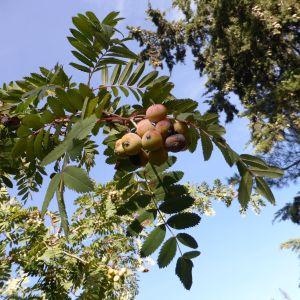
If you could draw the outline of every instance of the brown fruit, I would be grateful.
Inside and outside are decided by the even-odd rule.
[[[122,145],[126,154],[131,155],[135,155],[139,153],[141,149],[142,145],[142,142],[141,137],[134,133],[126,133],[122,138]]]
[[[172,134],[173,130],[173,126],[172,122],[168,119],[165,119],[158,122],[155,127],[156,130],[159,131],[164,139],[170,135]]]
[[[189,129],[186,123],[179,121],[175,121],[174,126],[174,130],[176,133],[184,135],[184,136],[186,140],[187,146],[190,142],[190,140]]]
[[[147,131],[142,138],[142,147],[146,150],[150,151],[154,151],[159,149],[163,147],[163,140],[161,135],[157,130],[153,129],[148,131]]]
[[[156,151],[153,151],[149,153],[149,161],[151,164],[159,166],[160,165],[167,161],[168,157],[168,155],[167,151],[163,148],[160,149]]]
[[[120,155],[118,156],[122,156],[126,155],[125,151],[122,144],[122,139],[120,139],[116,141],[114,150],[115,154]]]
[[[176,120],[174,124],[174,131],[179,134],[184,134],[182,135],[188,134],[189,130],[187,125],[186,124],[186,123],[179,121]]]
[[[141,150],[137,155],[129,156],[129,158],[132,164],[134,164],[136,166],[144,166],[148,163],[149,159],[149,157],[147,153],[143,150]]]
[[[171,136],[170,136],[166,139],[165,143],[165,147],[168,151],[173,152],[178,152],[183,150],[186,148],[187,144],[186,138],[181,134],[176,134]]]
[[[141,121],[137,124],[137,128],[136,132],[140,137],[144,137],[142,136],[149,130],[154,129],[154,127],[152,123],[147,119],[145,119]]]
[[[146,114],[146,118],[153,122],[158,122],[164,119],[167,115],[167,109],[164,105],[160,104],[154,104],[147,109]]]

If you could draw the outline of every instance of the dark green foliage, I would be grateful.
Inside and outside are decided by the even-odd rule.
[[[141,251],[141,257],[149,256],[161,246],[158,257],[158,265],[166,268],[176,255],[176,249],[180,254],[182,244],[193,249],[197,248],[197,242],[190,235],[183,233],[175,235],[172,229],[185,229],[197,225],[201,218],[194,208],[196,200],[187,187],[179,183],[185,174],[181,171],[169,170],[176,162],[176,157],[169,157],[167,161],[159,166],[148,164],[143,167],[134,164],[128,156],[117,155],[114,151],[115,144],[125,133],[134,132],[136,123],[145,118],[145,110],[154,103],[161,103],[168,108],[168,117],[183,122],[188,129],[190,136],[189,150],[194,153],[200,138],[205,161],[209,159],[213,150],[213,144],[221,151],[226,162],[231,166],[236,165],[242,178],[239,189],[239,199],[244,210],[249,204],[253,182],[259,193],[274,204],[274,196],[262,177],[274,178],[283,175],[279,169],[268,165],[258,158],[247,155],[240,156],[229,146],[224,138],[225,128],[219,124],[219,116],[209,112],[202,115],[197,109],[198,103],[191,99],[177,99],[171,94],[173,85],[167,76],[160,76],[157,71],[145,73],[145,64],[137,61],[137,57],[126,45],[127,39],[120,35],[116,27],[119,20],[118,13],[112,12],[102,22],[91,12],[73,17],[74,28],[70,29],[72,36],[68,38],[74,49],[72,53],[77,60],[71,64],[74,68],[87,74],[87,83],[75,83],[65,73],[62,66],[55,66],[52,71],[41,67],[39,73],[33,73],[22,81],[17,81],[3,86],[0,90],[1,111],[0,138],[0,185],[10,187],[15,183],[24,201],[30,196],[30,192],[37,192],[42,184],[46,175],[44,167],[49,168],[51,180],[44,199],[41,215],[45,217],[50,203],[55,195],[59,214],[59,235],[62,228],[66,236],[64,240],[74,238],[74,220],[70,222],[67,206],[64,199],[66,188],[72,189],[78,193],[91,193],[95,188],[94,182],[90,179],[88,173],[95,163],[100,135],[104,137],[106,163],[115,165],[114,190],[109,196],[113,200],[106,208],[106,219],[123,217],[125,221],[122,238],[129,239],[140,237],[145,238]],[[190,259],[199,255],[200,251],[192,251],[184,254],[177,260],[176,273],[187,289],[191,288],[193,263]],[[123,97],[134,96],[139,103],[132,105],[121,105]],[[101,73],[99,86],[91,86],[91,80],[96,72]],[[95,229],[87,224],[85,231],[80,233],[84,236]],[[83,278],[86,282],[97,279],[90,273]],[[107,230],[104,226],[99,234],[113,232],[113,226]],[[93,217],[92,213],[88,210],[87,219]],[[200,159],[194,161],[200,165]]]
[[[286,169],[286,175],[279,180],[269,182],[274,185],[282,186],[292,182],[296,182],[299,177],[299,140],[300,125],[299,121],[300,105],[300,40],[299,36],[300,22],[299,14],[300,8],[299,0],[280,1],[266,0],[219,0],[196,1],[173,0],[173,8],[179,10],[183,16],[179,20],[171,21],[166,17],[166,13],[150,6],[147,13],[156,30],[145,30],[139,27],[129,27],[132,37],[138,41],[143,48],[140,54],[141,60],[149,60],[154,67],[163,67],[165,62],[170,71],[178,63],[184,62],[188,52],[192,54],[195,69],[199,70],[199,76],[206,80],[206,88],[205,95],[211,112],[225,112],[227,121],[231,121],[238,112],[237,108],[231,101],[231,95],[237,95],[242,105],[242,114],[248,118],[252,135],[251,140],[257,151],[262,153],[268,160],[270,164]],[[209,156],[208,148],[203,147],[205,151],[205,156]]]

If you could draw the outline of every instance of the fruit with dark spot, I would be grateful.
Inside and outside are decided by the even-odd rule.
[[[129,155],[135,155],[139,153],[141,149],[142,145],[142,142],[141,137],[134,133],[128,133],[124,135],[121,140],[122,140],[122,145],[126,154]]]
[[[20,119],[17,117],[16,116],[12,117],[7,116],[3,116],[1,119],[1,123],[6,127],[10,127],[12,129],[17,129],[19,127],[20,123]]]
[[[142,136],[149,130],[154,129],[154,127],[152,123],[147,119],[145,119],[141,121],[137,124],[137,128],[136,132],[140,137],[144,137]]]
[[[136,166],[144,166],[148,163],[149,159],[149,157],[147,153],[143,150],[141,150],[137,155],[129,156],[129,158],[132,164],[134,164]]]
[[[154,165],[159,166],[166,162],[168,159],[168,155],[167,151],[163,148],[160,149],[155,151],[151,151],[149,154],[149,162]]]
[[[114,150],[115,154],[119,155],[120,156],[125,156],[126,154],[122,144],[122,139],[120,139],[116,141]]]
[[[147,131],[142,138],[142,147],[146,150],[150,151],[154,151],[159,149],[163,147],[163,139],[161,135],[157,130],[153,129],[148,131]]]
[[[153,122],[158,122],[166,118],[167,114],[167,109],[164,105],[160,104],[154,104],[147,109],[146,114],[146,118]]]
[[[173,152],[178,152],[183,150],[186,148],[187,144],[186,138],[181,134],[176,134],[171,136],[170,136],[166,139],[165,143],[165,147],[168,151]]]
[[[190,140],[189,129],[186,123],[179,121],[176,120],[174,124],[174,130],[176,133],[184,135],[184,136],[186,140],[187,145],[188,145]]]
[[[165,119],[158,122],[155,127],[156,130],[159,131],[164,139],[173,133],[173,126],[172,122],[168,119]]]

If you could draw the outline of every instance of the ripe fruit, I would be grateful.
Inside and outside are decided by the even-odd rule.
[[[157,150],[163,146],[163,140],[161,135],[157,130],[153,129],[146,132],[142,138],[142,147],[146,150],[150,151],[154,151]]]
[[[136,165],[137,166],[144,166],[148,163],[149,159],[148,154],[143,150],[141,150],[137,155],[129,156],[129,158],[132,164]]]
[[[141,137],[134,133],[128,133],[124,135],[121,140],[122,140],[122,145],[126,154],[131,155],[135,155],[139,153],[141,149],[142,145],[142,142]]]
[[[160,149],[156,151],[153,151],[149,153],[149,162],[154,165],[158,166],[162,164],[167,161],[168,157],[168,155],[167,151],[163,148]]]
[[[176,120],[174,124],[174,130],[176,133],[185,135],[188,134],[189,130],[187,125],[186,124],[186,123],[179,121]]]
[[[186,148],[187,144],[186,138],[181,134],[177,134],[170,136],[166,139],[165,144],[166,149],[171,152],[178,152],[183,150]]]
[[[141,121],[137,124],[137,128],[136,132],[140,137],[144,137],[142,136],[149,130],[154,129],[154,127],[151,122],[147,119],[145,119]]]
[[[187,146],[188,145],[190,141],[189,129],[186,123],[179,121],[175,121],[174,126],[174,131],[179,134],[181,134],[185,137],[186,141]]]
[[[160,104],[154,104],[147,109],[146,114],[146,118],[153,122],[158,122],[164,119],[167,115],[167,109],[164,105]]]
[[[114,150],[115,154],[120,155],[118,156],[122,156],[126,155],[125,151],[122,144],[122,139],[120,139],[116,141]]]
[[[155,129],[160,132],[163,138],[165,138],[171,134],[173,130],[173,126],[171,121],[169,119],[165,119],[160,121],[156,124]]]

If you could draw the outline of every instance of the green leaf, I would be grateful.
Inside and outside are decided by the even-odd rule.
[[[162,203],[159,207],[160,210],[165,213],[170,214],[179,212],[188,208],[192,206],[195,200],[192,197],[188,196],[182,196],[178,195],[173,198],[174,199],[169,199],[169,200]]]
[[[146,75],[139,81],[138,86],[140,88],[146,87],[148,85],[153,82],[154,79],[158,76],[158,72],[157,71],[153,71],[151,72]]]
[[[23,125],[21,125],[17,130],[17,136],[20,137],[27,137],[32,134],[32,132],[27,126]]]
[[[213,144],[209,136],[202,130],[200,130],[201,141],[203,153],[204,159],[206,161],[210,159],[213,149]]]
[[[138,80],[144,71],[145,67],[145,62],[141,62],[143,63],[140,63],[134,72],[133,72],[128,81],[128,85],[131,86],[135,84]]]
[[[108,102],[109,104],[109,102],[111,98],[111,94],[109,93],[107,93],[101,100],[97,107],[95,109],[95,113],[96,117],[100,119],[104,110],[105,107]]]
[[[151,200],[151,196],[147,194],[140,192],[135,194],[134,194],[127,202],[118,209],[118,214],[122,215],[126,214],[131,213],[140,209],[140,208],[144,208],[149,204]]]
[[[34,145],[34,153],[36,157],[41,158],[43,155],[43,150],[42,143],[44,135],[44,129],[42,129],[42,131],[41,129],[35,138]]]
[[[255,178],[256,184],[256,188],[259,193],[260,194],[268,200],[271,204],[275,205],[275,198],[271,190],[268,185],[263,178],[257,177]]]
[[[132,71],[133,67],[133,61],[129,61],[122,72],[120,76],[119,81],[118,81],[120,85],[123,85],[126,81],[130,75]]]
[[[166,234],[166,230],[165,225],[161,225],[157,227],[148,235],[142,246],[140,254],[141,254],[141,257],[146,257],[150,255],[160,246],[164,239]]]
[[[151,209],[149,210],[147,210],[142,213],[128,226],[127,231],[127,235],[131,236],[135,236],[139,234],[143,229],[144,228],[142,224],[143,224],[144,221],[154,221],[156,217],[157,213],[157,210]]]
[[[11,154],[13,158],[15,158],[22,155],[25,151],[27,146],[27,139],[25,138],[19,138],[12,149],[12,150]]]
[[[63,180],[66,186],[71,189],[79,193],[85,193],[90,192],[93,190],[94,186],[93,182],[91,180],[88,175],[86,171],[78,167],[72,166],[67,166],[63,171]]]
[[[101,71],[102,75],[102,83],[103,85],[107,85],[108,81],[108,75],[109,77],[108,71],[108,67],[106,66],[104,67],[103,67]]]
[[[200,251],[191,251],[184,253],[182,256],[183,258],[188,259],[192,259],[199,256],[201,253]]]
[[[192,274],[193,262],[189,259],[183,258],[185,257],[179,257],[177,261],[175,272],[184,286],[189,291],[192,285]]]
[[[43,122],[42,124],[41,117],[37,114],[29,114],[31,115],[27,115],[21,120],[22,124],[28,127],[34,129],[32,130],[37,130],[43,127]]]
[[[58,188],[59,184],[61,180],[61,175],[60,173],[56,173],[52,178],[47,189],[47,191],[43,203],[41,212],[42,216],[44,216],[53,197]]]
[[[175,237],[170,237],[163,245],[159,253],[158,260],[157,260],[159,268],[163,268],[169,265],[171,261],[172,261],[176,254],[177,246],[177,242]]]
[[[47,102],[51,109],[55,115],[57,117],[61,117],[65,116],[65,113],[62,104],[56,98],[52,97],[48,97]]]
[[[177,99],[173,100],[164,102],[164,105],[166,105],[168,109],[177,115],[183,113],[192,112],[197,108],[198,104],[198,102],[191,99]]]
[[[85,64],[89,67],[92,68],[94,67],[94,63],[89,59],[82,54],[74,50],[72,51],[71,51],[74,56],[80,61]]]
[[[63,229],[66,236],[67,238],[69,234],[69,227],[68,218],[67,214],[64,200],[63,195],[64,194],[59,191],[56,191],[57,200],[59,212],[61,220],[61,226]]]
[[[86,73],[90,73],[90,69],[88,67],[80,65],[81,64],[73,63],[71,61],[70,65],[75,68],[81,71]]]
[[[167,220],[168,225],[175,229],[183,229],[195,226],[199,223],[201,219],[200,216],[194,213],[187,212],[183,212],[172,216]]]
[[[179,233],[178,235],[177,233],[177,238],[182,244],[186,246],[194,249],[198,248],[198,245],[196,240],[190,235],[186,233]]]
[[[47,165],[61,157],[63,154],[69,150],[69,147],[73,145],[73,139],[76,139],[80,140],[85,138],[85,137],[89,135],[95,124],[97,120],[96,116],[94,115],[93,115],[85,119],[77,121],[68,134],[63,142],[55,148],[42,160],[41,165],[43,166]]]
[[[250,167],[249,170],[255,174],[257,176],[261,177],[278,178],[283,176],[284,172],[284,171],[276,167],[268,167],[268,169],[264,170],[252,167]]]
[[[110,79],[111,84],[115,85],[118,81],[118,79],[120,75],[122,69],[122,65],[121,64],[117,64],[114,69]]]
[[[261,169],[268,169],[268,167],[266,163],[261,159],[257,157],[247,154],[241,154],[240,157],[244,163],[253,167],[255,167]]]
[[[221,142],[215,139],[214,138],[214,143],[215,143],[222,153],[224,158],[228,164],[229,166],[233,166],[233,165],[239,158],[238,154],[229,147],[225,142]]]
[[[253,179],[251,175],[247,170],[243,175],[239,186],[238,193],[238,199],[242,207],[247,207],[248,202],[249,204],[252,189],[253,181]]]

